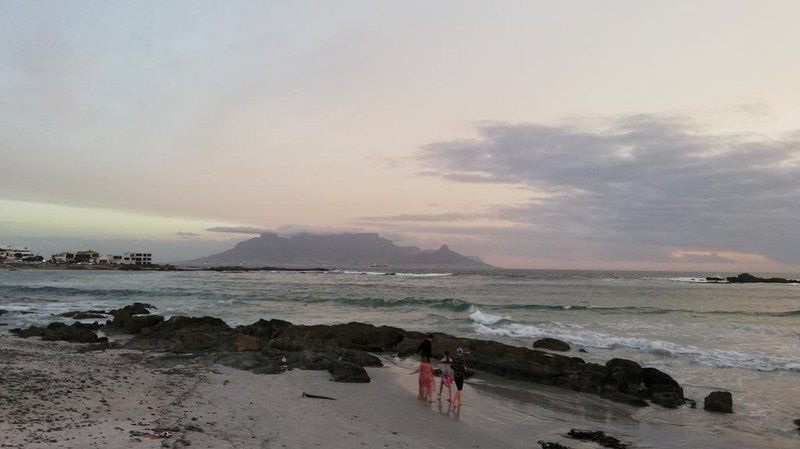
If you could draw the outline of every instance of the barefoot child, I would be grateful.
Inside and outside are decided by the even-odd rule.
[[[430,403],[433,402],[434,383],[434,371],[432,365],[426,362],[422,362],[418,368],[410,374],[413,374],[419,373],[419,399],[426,400]]]
[[[452,393],[453,373],[451,367],[451,360],[450,356],[449,351],[444,351],[444,357],[441,362],[442,370],[440,382],[440,387],[438,393],[438,399],[441,399],[442,394],[442,390],[446,387],[448,392],[448,401],[452,401]]]
[[[456,351],[456,355],[451,362],[451,366],[453,373],[453,379],[456,385],[457,390],[454,398],[451,404],[455,407],[460,407],[463,386],[466,368],[463,353],[464,353],[463,349],[459,347]]]

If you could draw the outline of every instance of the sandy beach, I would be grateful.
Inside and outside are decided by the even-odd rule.
[[[123,350],[80,352],[81,345],[59,342],[45,342],[2,335],[0,339],[0,403],[3,413],[0,423],[1,447],[24,448],[151,448],[163,446],[213,448],[349,448],[356,447],[425,448],[465,447],[482,448],[507,447],[532,447],[527,435],[499,433],[497,425],[484,416],[473,413],[467,404],[459,418],[434,404],[430,406],[415,399],[413,388],[416,377],[407,375],[408,369],[398,366],[368,369],[372,382],[368,384],[333,383],[327,372],[295,370],[279,375],[263,375],[171,356],[148,355],[138,351]],[[335,401],[301,397],[305,393],[335,397]],[[147,434],[171,431],[172,437],[148,439]],[[465,396],[469,402],[475,398],[473,389],[467,384]]]

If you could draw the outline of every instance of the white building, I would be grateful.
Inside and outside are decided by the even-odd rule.
[[[126,252],[122,258],[122,262],[118,262],[127,265],[148,265],[152,264],[152,253],[142,253]]]
[[[31,258],[36,257],[36,254],[27,247],[18,247],[6,245],[2,245],[0,248],[0,260],[11,261],[21,261],[27,258]]]

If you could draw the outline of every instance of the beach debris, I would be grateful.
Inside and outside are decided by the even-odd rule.
[[[303,392],[301,396],[302,397],[318,399],[331,400],[336,400],[335,398],[326,396],[311,394],[310,394]]]
[[[539,440],[538,443],[541,447],[543,449],[572,449],[568,446],[566,446],[556,442],[547,442]]]
[[[796,429],[800,434],[800,419],[795,419],[793,422],[793,423],[796,427]]]
[[[533,347],[539,349],[545,349],[555,351],[565,352],[570,350],[571,346],[567,343],[563,341],[553,338],[544,338],[537,340],[533,343]]]
[[[188,431],[200,433],[204,433],[204,431],[201,427],[194,425],[191,424],[186,426],[185,430]]]
[[[713,391],[704,400],[704,410],[719,413],[733,413],[732,395],[730,392],[722,391]]]
[[[576,429],[571,429],[566,436],[580,441],[591,441],[596,443],[603,447],[613,449],[628,449],[631,447],[618,439],[614,437],[606,435],[603,431],[582,430]]]

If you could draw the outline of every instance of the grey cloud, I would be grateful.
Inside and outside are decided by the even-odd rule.
[[[712,134],[699,129],[689,120],[648,115],[637,115],[611,119],[594,129],[575,125],[549,126],[533,124],[485,124],[478,126],[478,139],[432,143],[422,149],[418,159],[441,177],[460,182],[485,182],[519,184],[552,195],[537,202],[499,209],[500,218],[528,226],[528,247],[541,248],[544,240],[550,245],[558,241],[584,244],[602,251],[619,251],[644,258],[663,259],[670,249],[687,248],[760,254],[785,263],[800,263],[800,238],[797,230],[800,216],[800,134],[771,139],[761,137]],[[605,255],[593,254],[600,260]]]
[[[381,216],[362,217],[358,219],[359,221],[370,222],[441,222],[464,221],[472,221],[486,216],[482,214],[452,213],[432,213],[430,214],[404,214]]]
[[[260,234],[264,233],[271,232],[270,230],[262,228],[251,227],[245,226],[219,226],[215,227],[207,228],[206,231],[213,232],[227,233],[250,234]]]
[[[703,263],[731,263],[735,261],[733,259],[727,258],[716,253],[711,253],[707,254],[684,254],[679,258],[681,261]]]

